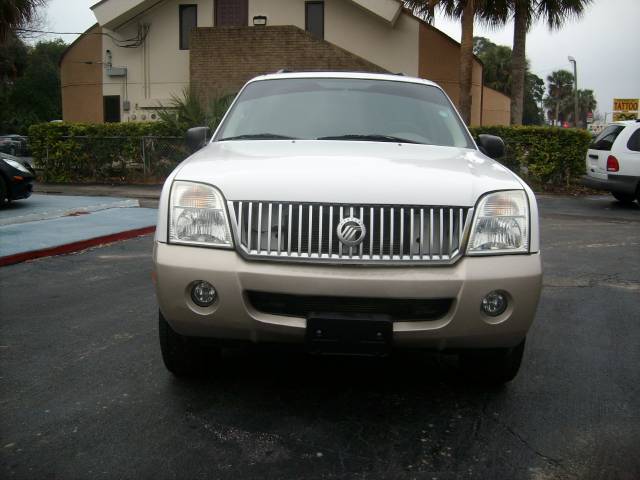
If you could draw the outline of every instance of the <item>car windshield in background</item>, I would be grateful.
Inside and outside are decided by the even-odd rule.
[[[474,148],[473,143],[450,102],[439,88],[422,84],[399,81],[364,79],[298,78],[266,80],[252,82],[243,90],[216,136],[216,141],[235,140],[279,140],[286,139],[403,142],[469,148]]]

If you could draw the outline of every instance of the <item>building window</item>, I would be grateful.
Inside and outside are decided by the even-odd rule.
[[[305,29],[318,39],[324,39],[324,1],[309,1],[305,3]]]
[[[191,30],[197,27],[197,5],[193,4],[194,5],[179,5],[179,46],[180,50],[189,50],[189,39]]]

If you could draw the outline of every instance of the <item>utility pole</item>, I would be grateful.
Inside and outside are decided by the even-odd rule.
[[[574,76],[574,127],[578,129],[578,116],[579,104],[578,94],[577,71],[577,62],[573,56],[568,56],[569,62],[573,64]]]

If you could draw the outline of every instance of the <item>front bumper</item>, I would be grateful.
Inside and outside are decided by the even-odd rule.
[[[439,349],[509,347],[517,345],[525,336],[534,318],[541,288],[542,271],[540,254],[485,257],[464,257],[454,265],[445,267],[421,266],[375,267],[309,265],[259,261],[246,261],[234,251],[173,245],[157,242],[154,247],[154,278],[160,310],[175,331],[186,336],[257,342],[284,342],[303,343],[305,338],[306,318],[274,315],[257,311],[247,300],[246,290],[303,295],[387,298],[453,298],[452,306],[444,316],[433,320],[393,322],[393,346]],[[492,290],[505,290],[510,298],[509,306],[503,314],[495,318],[484,315],[480,309],[481,299]],[[190,299],[190,285],[197,280],[206,280],[216,288],[218,299],[210,308],[197,307]]]
[[[629,195],[634,195],[640,181],[640,178],[632,176],[618,175],[607,175],[607,179],[594,177],[589,175],[585,175],[581,177],[581,183],[585,186],[592,189]]]

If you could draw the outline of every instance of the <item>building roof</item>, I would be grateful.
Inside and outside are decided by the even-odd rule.
[[[76,44],[86,35],[91,33],[91,31],[101,26],[97,23],[95,23],[76,38],[73,42],[68,45],[62,53],[58,62],[59,66],[68,52],[73,49]],[[100,34],[97,31],[96,34]]]

